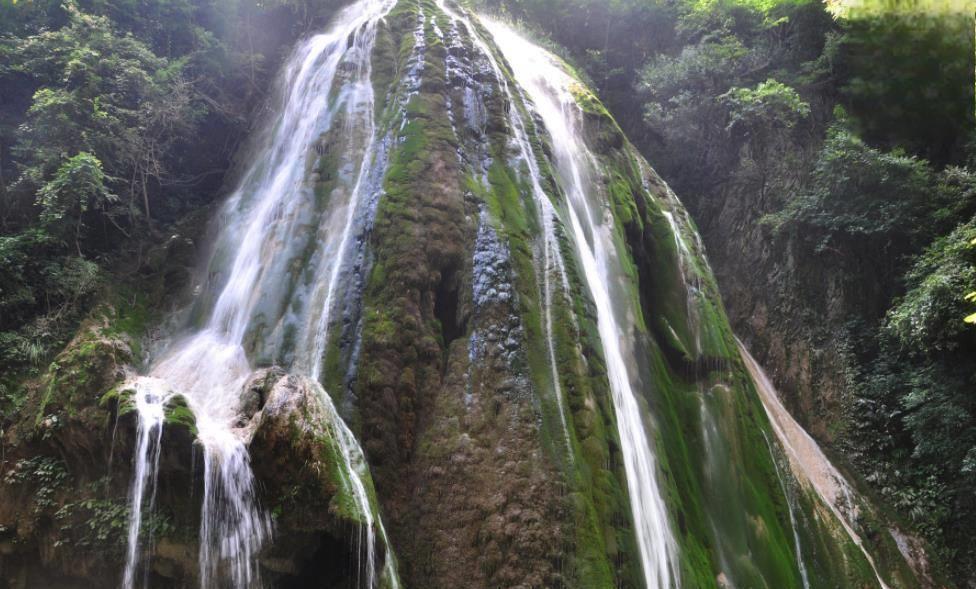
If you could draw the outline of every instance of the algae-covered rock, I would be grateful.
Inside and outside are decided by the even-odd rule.
[[[103,307],[81,326],[80,331],[36,382],[28,383],[29,396],[18,421],[3,437],[4,452],[0,464],[0,583],[16,581],[14,587],[93,587],[120,578],[129,512],[129,488],[138,421],[132,384],[127,380],[133,372],[130,336],[112,321],[118,317],[112,308]],[[166,547],[183,546],[182,552],[173,548],[173,554],[187,552],[186,530],[196,525],[200,502],[185,491],[193,484],[193,443],[196,434],[195,419],[185,400],[176,394],[167,403],[160,458],[160,482],[157,491],[158,509],[146,522]],[[195,576],[195,560],[159,558],[157,564],[180,582]]]
[[[301,530],[321,530],[337,524],[340,519],[360,522],[362,517],[350,495],[348,477],[331,412],[326,409],[323,390],[307,378],[281,373],[258,373],[260,379],[277,376],[267,393],[267,397],[248,426],[252,431],[249,449],[255,474],[272,502],[269,506],[278,517],[278,525]]]
[[[127,336],[113,333],[111,326],[112,309],[103,309],[84,323],[76,336],[52,362],[43,376],[27,385],[29,393],[19,420],[11,431],[14,443],[40,438],[45,446],[57,451],[74,468],[102,468],[107,455],[99,437],[109,428],[113,409],[102,404],[103,397],[127,377],[132,354]]]
[[[258,371],[248,379],[244,392],[245,403],[257,409],[247,426],[250,438],[248,448],[255,477],[262,491],[262,501],[275,517],[275,539],[261,557],[261,564],[282,582],[315,577],[317,586],[328,587],[337,586],[358,573],[351,566],[356,560],[358,530],[373,520],[376,510],[374,492],[360,452],[320,386],[306,377],[289,375],[275,368]],[[385,548],[378,526],[373,525],[378,541],[377,571],[383,567]]]
[[[250,420],[264,406],[275,386],[286,374],[283,369],[275,367],[256,371],[246,380],[241,397],[240,415],[243,420]]]

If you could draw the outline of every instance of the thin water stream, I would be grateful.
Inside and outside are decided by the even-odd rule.
[[[436,0],[439,8],[451,19],[455,26],[461,24],[466,28],[479,52],[486,58],[499,85],[511,105],[508,114],[513,141],[521,161],[528,170],[533,200],[539,209],[540,223],[543,230],[541,249],[543,260],[541,291],[543,298],[544,325],[550,369],[550,378],[563,432],[567,453],[571,460],[573,455],[570,438],[570,433],[563,392],[557,368],[553,328],[552,303],[554,295],[553,280],[557,278],[567,291],[568,286],[563,258],[555,232],[557,214],[552,203],[542,187],[540,169],[530,142],[526,125],[515,105],[515,90],[511,87],[494,54],[468,16],[455,11],[447,6],[446,0]]]
[[[742,357],[752,377],[774,432],[785,450],[793,472],[812,488],[834,515],[856,546],[860,549],[871,568],[881,589],[889,589],[859,534],[853,529],[858,513],[855,492],[845,478],[829,460],[814,439],[799,425],[782,404],[774,387],[763,370],[741,342],[737,340]]]
[[[592,192],[594,183],[589,180],[597,161],[588,150],[582,131],[582,112],[572,92],[577,83],[552,55],[524,39],[507,26],[496,21],[481,19],[512,69],[516,81],[527,94],[551,138],[556,158],[557,179],[567,198],[564,206],[587,286],[597,309],[598,330],[603,347],[619,430],[632,512],[646,585],[650,589],[665,588],[678,585],[677,546],[672,534],[666,508],[658,484],[656,459],[633,383],[640,379],[628,369],[637,365],[629,343],[634,321],[634,310],[628,306],[626,294],[615,292],[616,285],[627,284],[613,239],[613,220],[600,196]]]

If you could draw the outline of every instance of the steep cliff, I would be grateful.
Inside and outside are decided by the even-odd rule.
[[[447,0],[360,0],[338,15],[330,31],[300,42],[282,75],[274,114],[252,143],[249,168],[215,218],[210,256],[193,278],[185,311],[174,314],[138,368],[108,311],[70,346],[37,385],[14,430],[5,433],[4,479],[0,483],[0,576],[8,586],[100,586],[116,576],[131,587],[148,578],[153,586],[410,587],[911,587],[920,584],[887,535],[874,533],[870,509],[850,525],[801,478],[774,432],[732,334],[699,238],[679,200],[634,149],[606,110],[567,65],[497,22],[482,20]],[[129,536],[93,556],[74,548],[79,528],[102,531],[102,501],[112,504],[108,537]],[[67,525],[64,505],[89,485]]]

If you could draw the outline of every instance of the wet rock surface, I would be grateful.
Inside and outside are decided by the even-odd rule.
[[[349,579],[357,577],[355,563],[359,561],[357,531],[364,521],[348,486],[350,473],[346,469],[338,442],[334,410],[328,408],[323,388],[304,377],[286,374],[278,368],[257,371],[248,382],[260,384],[260,396],[265,400],[247,425],[249,453],[261,494],[261,502],[275,517],[274,541],[259,557],[270,581],[281,587],[303,587],[312,582],[321,587],[345,587]],[[385,556],[382,545],[377,569],[380,569]]]
[[[12,587],[95,587],[120,577],[128,510],[128,492],[137,421],[131,399],[132,391],[124,385],[131,369],[130,341],[109,328],[111,311],[104,309],[90,320],[39,381],[31,385],[27,405],[30,409],[3,437],[4,453],[0,469],[0,580]],[[171,537],[160,544],[161,552],[150,575],[164,587],[192,576],[196,557],[189,558],[182,528],[198,516],[186,499],[193,478],[193,422],[174,421],[164,430],[158,498],[161,508],[152,523]]]
[[[15,589],[46,587],[71,589],[114,586],[121,577],[129,503],[128,496],[137,425],[133,396],[137,392],[125,379],[135,371],[127,363],[131,357],[127,340],[111,336],[104,321],[92,321],[58,358],[53,369],[35,384],[28,405],[36,409],[3,434],[3,455],[0,464],[0,587]],[[325,408],[322,388],[274,367],[254,372],[242,390],[239,426],[243,435],[250,436],[249,447],[265,505],[276,515],[275,540],[259,558],[265,579],[279,587],[304,587],[311,578],[321,587],[341,587],[352,576],[359,517],[342,490],[341,459],[335,447],[332,418]],[[199,525],[203,472],[192,411],[178,394],[166,403],[154,510],[146,516],[143,533],[155,536],[146,551],[149,567],[146,576],[152,587],[183,587],[197,583],[198,560],[196,533]]]

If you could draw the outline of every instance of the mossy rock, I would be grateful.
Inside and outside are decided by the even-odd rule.
[[[186,398],[181,393],[168,398],[164,407],[164,427],[179,428],[185,429],[191,436],[195,437],[198,433],[195,414],[190,407]]]
[[[337,530],[350,523],[361,524],[365,518],[353,494],[352,475],[347,468],[339,440],[337,417],[321,387],[303,377],[283,375],[273,384],[259,412],[255,414],[249,426],[252,430],[249,449],[255,474],[265,492],[271,511],[279,516],[279,525],[287,528]]]

